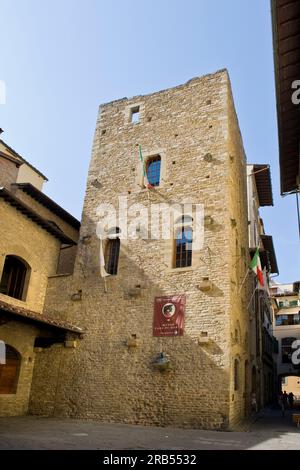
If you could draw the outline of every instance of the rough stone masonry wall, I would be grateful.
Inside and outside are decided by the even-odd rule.
[[[233,101],[230,83],[228,83],[228,137],[230,169],[228,182],[230,190],[229,206],[231,221],[231,227],[229,236],[231,257],[233,264],[230,276],[230,302],[232,306],[230,327],[231,345],[231,376],[230,399],[230,422],[233,427],[240,419],[248,414],[250,401],[250,375],[249,358],[250,354],[249,331],[249,302],[251,294],[251,282],[249,277],[245,279],[249,264],[248,234],[246,158]],[[236,384],[234,374],[234,361],[238,360],[238,374]]]
[[[228,427],[230,418],[231,340],[230,334],[232,309],[231,284],[233,262],[230,248],[231,220],[229,182],[230,165],[228,137],[229,133],[228,110],[228,75],[225,70],[195,79],[182,86],[149,95],[115,101],[101,107],[96,129],[83,214],[81,237],[74,276],[51,279],[48,286],[45,309],[57,313],[86,329],[84,337],[74,350],[61,349],[59,377],[56,385],[54,415],[97,418],[107,421],[145,424],[190,426],[219,429]],[[122,240],[118,275],[107,278],[107,293],[103,281],[99,274],[99,241],[96,236],[97,208],[102,201],[117,205],[119,194],[128,196],[128,206],[138,201],[148,206],[150,202],[180,202],[187,197],[195,203],[204,203],[205,213],[213,218],[214,224],[205,228],[205,246],[193,256],[193,266],[188,269],[172,269],[172,247],[170,241],[156,240]],[[153,303],[156,295],[187,294],[184,337],[166,338],[152,337]],[[144,156],[161,154],[163,183],[148,196],[148,191],[139,188],[138,144],[142,145]],[[36,399],[31,401],[31,413],[44,414],[43,396],[48,380],[39,381],[38,359],[32,388]],[[170,357],[172,369],[164,374],[154,370],[150,363],[162,350]],[[129,123],[129,109],[140,105],[141,121],[138,125]],[[208,276],[213,283],[213,291],[205,293],[197,288],[204,278]],[[139,345],[135,348],[127,348],[126,341],[133,334],[137,335]],[[208,345],[198,343],[202,331],[206,331],[211,341]],[[82,301],[73,302],[70,297],[82,289]],[[43,357],[43,368],[51,373],[51,360]]]

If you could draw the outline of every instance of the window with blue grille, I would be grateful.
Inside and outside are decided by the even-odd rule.
[[[148,183],[153,186],[159,186],[160,182],[161,161],[161,157],[160,156],[156,156],[151,158],[150,158],[147,163],[147,175]]]

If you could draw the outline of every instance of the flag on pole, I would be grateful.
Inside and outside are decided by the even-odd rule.
[[[144,186],[149,189],[153,189],[154,187],[149,183],[147,174],[145,162],[142,153],[142,149],[140,144],[139,146],[139,157],[142,165],[143,173],[143,180],[141,186]]]
[[[259,248],[257,248],[255,253],[251,261],[250,266],[250,267],[256,275],[257,276],[260,288],[264,288],[264,279],[262,270],[261,265],[259,253]]]

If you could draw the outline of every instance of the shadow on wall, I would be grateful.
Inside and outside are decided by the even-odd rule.
[[[99,272],[99,240],[95,235],[86,243],[80,243],[74,276],[50,279],[45,310],[49,312],[65,312],[66,319],[84,328],[86,333],[75,350],[56,346],[37,354],[34,372],[29,413],[50,416],[65,416],[75,418],[95,418],[101,421],[163,426],[170,425],[216,429],[227,429],[229,425],[229,401],[236,401],[236,409],[244,414],[243,382],[242,378],[237,391],[229,392],[230,373],[226,349],[227,345],[223,332],[227,326],[221,289],[217,294],[219,301],[216,314],[208,305],[210,296],[193,287],[203,278],[197,271],[182,273],[177,277],[163,278],[157,270],[157,284],[154,277],[149,277],[143,266],[146,262],[133,251],[129,260],[128,252],[122,244],[119,264],[118,275],[107,277],[105,283]],[[188,286],[184,336],[180,337],[153,337],[152,332],[154,297],[165,295],[184,294],[185,286]],[[208,321],[222,341],[199,342],[200,333]],[[153,367],[153,361],[163,351],[170,361],[170,368],[163,371]],[[97,233],[93,221],[86,221],[85,226],[91,234]],[[82,290],[81,302],[71,301],[72,293]],[[128,347],[128,341],[134,334],[137,340],[136,347]],[[205,317],[201,316],[202,306],[206,309]],[[153,243],[153,256],[160,256],[156,251]],[[147,243],[138,239],[137,244]],[[135,295],[129,293],[134,287]],[[150,242],[147,247],[151,254]]]

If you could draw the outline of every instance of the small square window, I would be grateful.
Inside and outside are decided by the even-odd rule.
[[[131,120],[130,118],[131,123],[139,123],[140,121],[140,108],[141,107],[137,106],[131,109],[131,116],[130,114]]]

